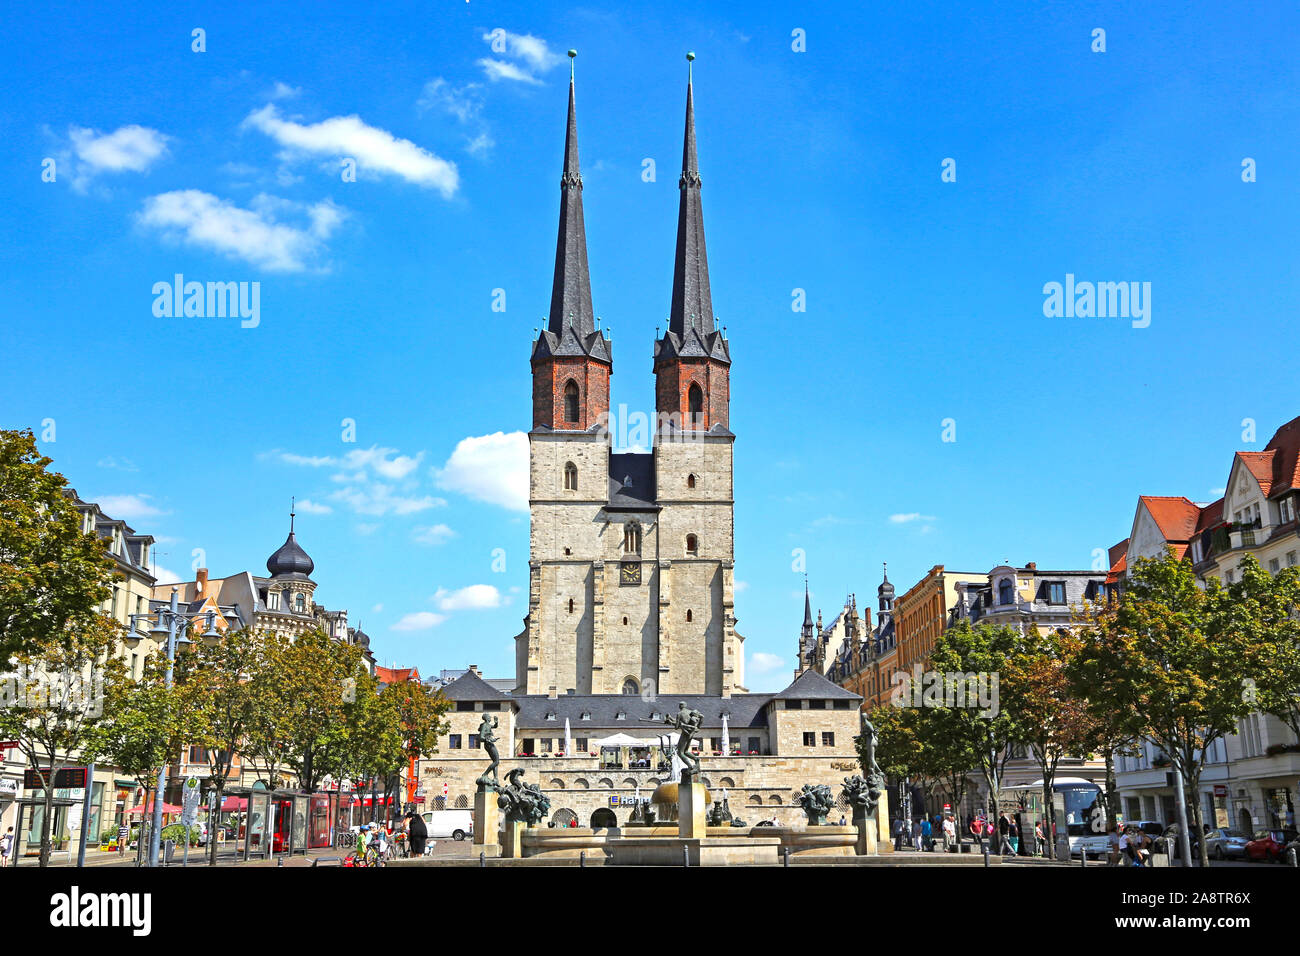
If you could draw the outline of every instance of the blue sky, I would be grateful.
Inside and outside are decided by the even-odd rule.
[[[161,539],[159,564],[187,576],[197,548],[214,575],[260,569],[285,536],[289,498],[299,496],[298,538],[317,563],[318,598],[364,624],[381,661],[512,673],[512,639],[526,610],[528,522],[520,503],[520,432],[530,424],[529,340],[549,305],[569,47],[575,47],[586,219],[596,312],[613,331],[613,403],[652,408],[651,343],[670,301],[687,49],[695,50],[696,113],[714,306],[731,336],[739,631],[746,635],[751,688],[785,683],[803,607],[792,551],[804,550],[815,601],[831,618],[849,590],[871,604],[884,560],[901,592],[935,564],[981,571],[1003,561],[1078,568],[1127,533],[1138,493],[1217,497],[1235,449],[1258,447],[1300,408],[1285,392],[1294,381],[1298,130],[1297,11],[1289,5],[1154,4],[912,5],[592,5],[474,2],[384,5],[295,5],[47,5],[10,11],[0,49],[7,67],[0,197],[0,427],[55,427],[43,449],[77,488]],[[1043,286],[1069,274],[1082,280],[1150,282],[1151,320],[1045,317]],[[260,320],[155,316],[153,286],[180,273],[192,281],[260,282]],[[357,181],[342,181],[340,156],[357,159]],[[1242,442],[1245,418],[1257,421],[1257,444]],[[940,181],[944,159],[956,159],[956,182]],[[1242,182],[1243,159],[1255,160],[1257,182]],[[1092,52],[1094,28],[1106,30],[1106,52]]]

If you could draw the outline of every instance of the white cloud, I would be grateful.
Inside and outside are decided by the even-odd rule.
[[[82,190],[96,173],[147,172],[156,161],[167,153],[168,137],[153,129],[137,125],[128,125],[106,134],[93,129],[69,126],[69,141],[78,161],[73,178],[74,186]]]
[[[516,511],[527,511],[529,486],[528,440],[523,431],[509,433],[497,432],[489,435],[466,438],[460,441],[443,467],[432,471],[439,487],[464,494],[472,498]]]
[[[427,495],[409,495],[398,492],[393,486],[378,482],[372,482],[362,485],[343,488],[330,494],[330,499],[346,504],[359,514],[373,516],[414,514],[432,508],[445,506],[445,499]]]
[[[466,123],[479,119],[483,107],[482,86],[478,83],[470,83],[454,87],[442,77],[437,77],[425,83],[416,107],[422,112],[436,109],[451,115],[462,123]]]
[[[748,590],[750,584],[746,581],[740,580],[735,580],[733,586],[734,593],[741,593]]]
[[[140,468],[131,460],[125,457],[107,456],[97,461],[97,466],[99,467],[130,472],[137,472]]]
[[[432,545],[439,545],[456,536],[456,532],[445,524],[436,524],[431,526],[415,528],[414,538],[418,543]]]
[[[194,246],[208,249],[271,271],[289,272],[302,271],[321,256],[324,243],[337,228],[344,216],[343,210],[328,200],[312,205],[294,203],[264,195],[256,196],[248,210],[203,191],[190,189],[174,191],[149,197],[137,218],[141,224]],[[295,225],[279,220],[286,211],[297,216],[302,224]]]
[[[424,452],[413,455],[402,455],[395,449],[375,445],[365,449],[355,449],[342,456],[309,456],[277,450],[264,453],[259,457],[275,459],[287,464],[306,467],[340,469],[330,479],[341,486],[327,495],[328,499],[345,505],[358,514],[372,516],[413,514],[447,504],[444,498],[423,494],[412,477],[423,460]],[[357,530],[362,534],[370,533],[374,528],[362,524]]]
[[[377,603],[372,608],[372,613],[382,613],[385,606],[381,603]]]
[[[440,610],[446,611],[490,609],[502,606],[502,598],[496,587],[490,585],[478,584],[452,591],[439,588],[432,599]]]
[[[919,513],[897,513],[889,516],[889,522],[897,524],[909,523],[918,521],[927,522],[931,522],[937,520],[934,516],[923,515]]]
[[[395,623],[391,626],[390,630],[407,632],[429,630],[446,621],[446,615],[430,612],[415,612],[404,615]]]
[[[156,584],[163,585],[161,584],[177,583],[188,580],[188,577],[184,577],[160,565],[154,564],[152,572],[156,579]]]
[[[360,173],[395,175],[409,182],[437,189],[447,199],[456,193],[460,181],[456,165],[407,140],[398,138],[386,130],[368,125],[355,115],[334,117],[312,124],[304,124],[282,118],[275,104],[269,104],[247,116],[243,125],[257,129],[279,142],[290,153],[355,159]]]
[[[295,98],[301,94],[301,88],[291,86],[281,81],[276,81],[271,91],[267,94],[267,98],[279,100]]]
[[[372,534],[379,529],[379,523],[358,523],[355,527],[356,532],[361,535],[368,535]]]
[[[540,85],[541,81],[523,68],[515,64],[502,60],[487,58],[481,58],[477,62],[483,69],[488,78],[493,81],[507,80],[521,82],[531,85]]]
[[[296,503],[297,510],[303,513],[310,514],[330,514],[333,510],[330,506],[314,502],[310,499],[305,498],[300,500]]]
[[[754,652],[750,657],[748,668],[753,675],[762,675],[772,673],[786,666],[783,657],[765,652]]]
[[[129,495],[113,495],[100,497],[94,501],[108,517],[126,521],[159,516],[167,513],[151,504],[149,495]]]
[[[564,56],[552,51],[544,40],[529,34],[516,34],[499,28],[483,35],[482,39],[489,44],[493,53],[507,58],[506,60],[485,58],[477,61],[491,80],[508,79],[534,84],[540,83],[535,74],[547,72],[563,62]]]

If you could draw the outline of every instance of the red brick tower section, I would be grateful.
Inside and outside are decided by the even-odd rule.
[[[579,166],[574,84],[571,76],[560,212],[550,312],[546,326],[533,344],[531,362],[533,374],[533,428],[562,431],[587,431],[609,416],[609,381],[612,370],[612,345],[604,332],[596,328],[591,294],[582,199],[583,185]]]
[[[718,329],[712,307],[703,222],[700,179],[695,136],[692,83],[688,80],[682,175],[679,180],[680,199],[672,300],[668,331],[655,345],[656,405],[661,428],[689,431],[710,431],[716,428],[729,429],[729,347],[723,332]]]

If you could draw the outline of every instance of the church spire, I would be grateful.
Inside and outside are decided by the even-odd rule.
[[[714,332],[715,324],[711,298],[701,202],[701,184],[696,147],[693,99],[693,79],[688,72],[688,80],[682,170],[679,180],[680,200],[671,310],[669,320],[669,330],[683,337],[692,325],[702,333]],[[687,53],[687,61],[693,61],[694,53]]]
[[[548,330],[562,339],[566,328],[572,327],[580,341],[584,341],[595,329],[589,274],[582,199],[583,182],[580,175],[574,80],[571,72],[563,172],[561,179],[561,202]],[[569,50],[571,61],[577,51]]]

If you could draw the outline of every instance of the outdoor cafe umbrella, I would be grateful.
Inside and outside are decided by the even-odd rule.
[[[150,799],[147,804],[142,804],[132,808],[127,811],[128,815],[134,815],[138,814],[145,815],[152,813],[154,800]],[[182,807],[170,804],[164,801],[162,804],[162,813],[166,815],[178,814],[182,812]]]
[[[566,717],[565,724],[565,746],[564,755],[567,757],[572,755],[572,750],[573,746],[572,741],[570,721],[568,717]]]
[[[234,796],[225,798],[221,806],[222,812],[235,811],[243,811],[247,809],[247,798]]]
[[[722,716],[722,753],[730,755],[731,749],[728,721],[728,715],[724,713]]]

